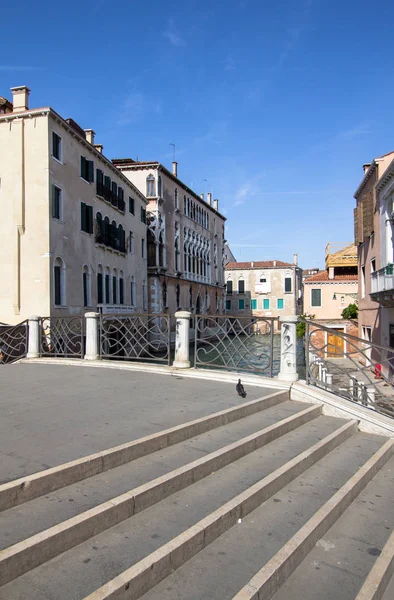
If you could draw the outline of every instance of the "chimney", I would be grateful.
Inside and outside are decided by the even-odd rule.
[[[214,209],[218,211],[218,199],[214,199],[213,204]]]
[[[200,194],[200,197],[203,201],[204,199],[204,194],[202,194],[204,193]]]
[[[212,201],[212,194],[213,193],[209,192],[207,194],[207,202],[211,207]]]
[[[276,267],[276,265],[277,261],[275,259],[273,262],[273,266]]]
[[[363,165],[363,169],[364,173],[365,174],[367,170],[368,170],[371,165],[371,163],[367,163]]]
[[[86,139],[90,144],[94,146],[94,144],[95,132],[91,129],[86,129],[85,132]]]
[[[95,149],[102,154],[103,152],[103,145],[101,144],[94,144]]]
[[[253,269],[254,265],[254,261],[251,261],[251,266]]]
[[[298,266],[298,254],[295,253],[293,256],[293,264],[296,266]]]
[[[331,280],[334,279],[334,267],[329,267],[328,272],[329,270],[328,274],[328,278]]]
[[[172,164],[172,173],[176,178],[177,176],[177,171],[178,163],[175,161],[173,161]]]
[[[26,86],[11,87],[11,91],[13,95],[13,112],[21,112],[29,110],[28,102],[28,98],[30,93],[30,89]]]

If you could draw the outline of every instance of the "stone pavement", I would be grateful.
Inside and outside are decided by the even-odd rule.
[[[240,400],[236,393],[234,384],[192,379],[175,376],[111,369],[57,365],[21,364],[5,365],[0,368],[0,484],[4,482],[75,459],[238,404]],[[247,401],[269,394],[272,390],[247,385]]]

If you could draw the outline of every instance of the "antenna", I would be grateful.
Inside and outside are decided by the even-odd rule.
[[[175,143],[170,143],[169,145],[173,146],[173,162],[175,162],[175,150],[176,146]]]

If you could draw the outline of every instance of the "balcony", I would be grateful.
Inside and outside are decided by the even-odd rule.
[[[371,290],[370,294],[372,299],[383,304],[394,305],[394,265],[389,264],[375,272],[371,273]]]

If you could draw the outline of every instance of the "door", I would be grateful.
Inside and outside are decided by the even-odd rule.
[[[332,357],[344,357],[344,339],[338,335],[334,332],[327,334],[327,356]],[[342,328],[341,332],[345,331]]]

